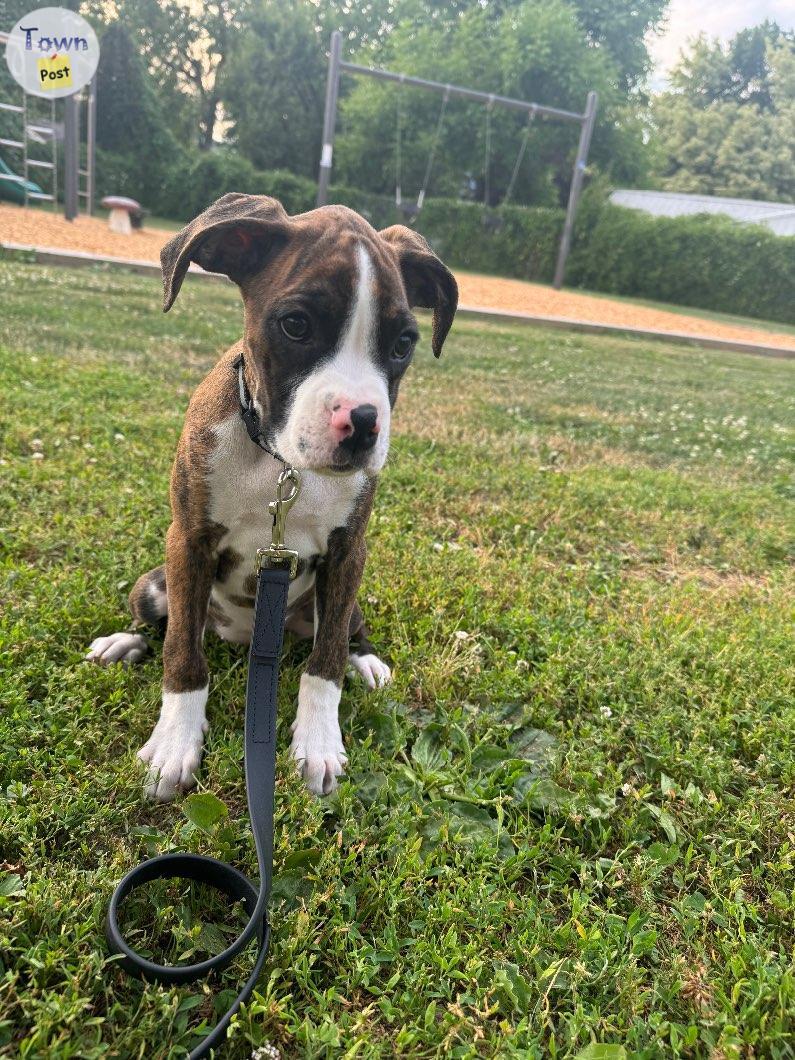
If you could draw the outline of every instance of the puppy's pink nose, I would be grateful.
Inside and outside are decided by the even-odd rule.
[[[380,429],[377,410],[375,406],[371,404],[352,405],[348,402],[339,402],[332,408],[331,427],[339,442],[349,439],[354,439],[358,442],[365,443],[369,439],[374,440]]]
[[[331,428],[340,440],[348,436],[353,433],[353,426],[351,418],[352,405],[339,403],[333,407],[331,418]]]

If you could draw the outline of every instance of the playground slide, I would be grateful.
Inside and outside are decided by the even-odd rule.
[[[2,175],[14,175],[12,171],[0,157],[0,199],[3,199],[20,204],[24,204],[25,200],[25,183],[29,193],[41,193],[42,189],[38,185],[31,181],[23,182],[6,180],[2,179]]]

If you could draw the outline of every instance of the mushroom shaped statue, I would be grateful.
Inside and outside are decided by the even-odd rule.
[[[104,197],[101,201],[102,207],[110,210],[108,223],[110,231],[124,235],[131,235],[133,226],[132,221],[142,213],[142,209],[139,203],[128,197],[111,195]]]

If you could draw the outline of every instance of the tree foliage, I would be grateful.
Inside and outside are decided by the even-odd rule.
[[[546,104],[573,111],[583,111],[588,90],[599,92],[599,117],[591,159],[627,182],[637,178],[644,164],[640,125],[622,88],[616,64],[606,49],[593,47],[574,10],[565,0],[526,0],[522,3],[493,7],[468,6],[442,34],[431,24],[402,20],[378,49],[378,64],[410,74]],[[373,191],[394,188],[398,110],[402,127],[403,192],[415,196],[421,185],[442,98],[421,90],[385,85],[362,79],[349,88],[343,103],[337,155],[342,179]],[[475,198],[483,198],[485,181],[486,107],[452,98],[447,107],[431,182],[432,194],[456,197],[463,187],[474,187]],[[575,125],[538,118],[531,129],[529,147],[516,188],[515,201],[556,206],[566,195],[579,132]],[[492,111],[489,180],[492,204],[500,202],[510,181],[526,119],[522,114],[497,107]]]
[[[599,91],[599,122],[592,150],[593,163],[624,183],[640,180],[646,167],[640,96],[634,91],[648,71],[647,33],[658,26],[667,0],[370,0],[360,5],[341,0],[215,0],[199,5],[186,0],[88,0],[87,9],[94,22],[121,22],[143,58],[148,79],[170,133],[186,150],[205,149],[221,142],[233,147],[259,169],[283,168],[308,177],[316,174],[321,136],[328,42],[332,29],[342,30],[346,57],[398,70],[582,111],[588,90]],[[343,77],[335,177],[374,193],[394,190],[397,99],[402,94],[407,196],[418,191],[441,99],[434,95]],[[484,197],[485,114],[482,106],[451,100],[433,180],[434,192],[456,197],[465,189],[476,198]],[[566,198],[577,139],[577,127],[538,119],[531,131],[528,149],[513,201],[557,206]],[[489,180],[492,203],[501,201],[510,180],[524,125],[523,115],[494,109]]]
[[[249,0],[206,0],[200,5],[187,0],[117,0],[112,7],[103,0],[90,0],[87,6],[94,22],[117,18],[125,23],[143,56],[163,104],[167,107],[171,129],[184,143],[206,149],[211,148],[222,114],[222,101],[219,90],[219,79],[231,51]]]
[[[255,0],[245,15],[219,86],[226,114],[231,121],[230,137],[240,152],[261,169],[283,168],[308,177],[316,174],[320,148],[326,73],[326,62],[319,29],[313,18],[313,5],[289,0]]]
[[[738,34],[727,46],[698,37],[671,76],[672,90],[657,98],[654,109],[661,185],[668,190],[765,199],[795,199],[795,34],[782,32],[774,23],[767,22]]]
[[[585,31],[589,43],[596,47],[603,47],[608,51],[618,70],[621,86],[626,89],[636,87],[644,81],[650,69],[650,57],[647,45],[648,35],[661,29],[668,0],[572,0],[579,20]]]

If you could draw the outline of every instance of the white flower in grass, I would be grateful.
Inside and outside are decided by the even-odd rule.
[[[469,639],[471,635],[467,632],[462,630],[457,630],[454,634],[455,638],[460,641],[464,641]]]
[[[115,434],[114,432],[114,440],[118,442],[123,441],[125,440],[125,436],[124,434],[120,432],[116,432]]]
[[[44,453],[40,451],[36,451],[31,454],[32,455],[32,459],[37,460],[44,460]]]
[[[251,1055],[251,1060],[280,1060],[281,1056],[280,1052],[276,1047],[269,1043],[257,1048]]]
[[[605,705],[600,707],[600,714],[605,718],[612,718],[612,711],[610,707]]]

